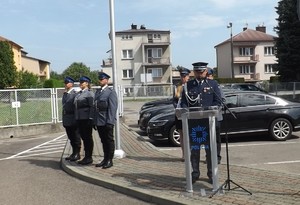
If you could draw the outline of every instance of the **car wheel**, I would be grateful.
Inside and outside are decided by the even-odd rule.
[[[279,119],[274,120],[271,125],[269,131],[272,138],[278,141],[284,141],[291,137],[292,131],[292,126],[290,122],[286,119],[282,118],[277,118]]]
[[[179,147],[180,145],[180,137],[179,133],[176,129],[175,125],[170,129],[169,136],[169,142],[174,146]]]

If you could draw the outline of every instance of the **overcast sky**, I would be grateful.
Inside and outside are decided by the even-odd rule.
[[[0,9],[0,35],[22,46],[29,56],[44,60],[49,61],[51,70],[60,73],[74,62],[82,62],[93,70],[99,70],[103,59],[110,57],[106,52],[111,49],[108,34],[110,29],[109,6],[109,0],[1,0]],[[115,30],[118,31],[130,29],[131,24],[142,25],[149,29],[162,30],[171,30],[171,38],[172,66],[180,65],[188,68],[192,68],[191,64],[197,61],[207,61],[210,67],[216,66],[216,58],[214,46],[230,38],[230,29],[226,28],[230,21],[233,25],[233,35],[239,34],[246,25],[253,30],[258,25],[266,25],[267,33],[276,36],[273,27],[277,25],[277,15],[275,7],[278,6],[278,0],[253,0],[249,1],[237,0],[115,0]]]

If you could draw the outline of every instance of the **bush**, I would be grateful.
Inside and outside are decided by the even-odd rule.
[[[44,82],[44,86],[42,87],[47,88],[57,88],[64,87],[64,85],[62,81],[61,80],[53,79],[48,79],[50,80],[45,80]]]

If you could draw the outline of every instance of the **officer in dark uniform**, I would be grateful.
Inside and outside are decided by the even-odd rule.
[[[104,155],[104,159],[100,163],[96,164],[96,167],[101,167],[104,169],[109,168],[113,166],[113,160],[115,148],[114,133],[114,125],[116,121],[117,115],[118,104],[118,100],[116,92],[112,88],[108,87],[108,81],[110,77],[109,75],[101,71],[98,76],[101,88],[96,91],[95,96],[94,102],[95,112],[94,123],[97,127],[98,133],[102,143]]]
[[[76,91],[73,87],[75,80],[70,77],[65,77],[64,81],[65,87],[65,91],[62,98],[62,122],[67,134],[69,140],[72,147],[72,153],[70,156],[66,157],[66,160],[75,161],[80,159],[81,139],[77,128],[76,121],[74,115],[75,106],[74,105],[74,99],[76,95]]]
[[[90,89],[91,79],[85,76],[83,76],[79,79],[81,91],[79,91],[74,100],[75,108],[75,119],[76,119],[80,135],[83,142],[85,154],[84,158],[82,160],[78,161],[78,164],[85,165],[91,164],[93,161],[92,155],[93,151],[94,144],[92,135],[93,123],[94,112],[93,107],[94,98],[94,94]]]
[[[219,89],[218,84],[215,80],[207,79],[207,63],[202,62],[198,62],[193,64],[192,63],[194,72],[195,79],[188,82],[185,87],[182,94],[181,106],[182,108],[191,107],[202,107],[217,106],[221,106],[220,96],[221,94]],[[193,171],[192,172],[192,182],[195,183],[199,179],[200,175],[199,165],[200,159],[200,149],[191,149],[191,163]],[[206,151],[207,171],[207,175],[209,179],[210,183],[212,183],[212,171],[211,156],[211,152],[209,146],[204,150]]]

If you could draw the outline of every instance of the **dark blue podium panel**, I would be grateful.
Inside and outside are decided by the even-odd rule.
[[[189,132],[190,146],[191,150],[209,149],[210,143],[210,133],[209,120],[208,118],[204,118],[202,119],[188,119],[188,128]]]

